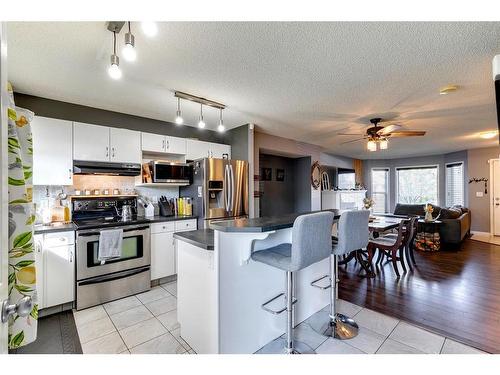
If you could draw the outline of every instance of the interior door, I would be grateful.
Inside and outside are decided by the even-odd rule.
[[[491,226],[491,230],[492,234],[496,236],[500,236],[500,159],[492,159],[490,162],[490,176],[492,183],[491,202],[491,206],[492,214],[490,215],[492,220]]]
[[[8,263],[8,214],[7,201],[8,197],[7,182],[8,169],[7,160],[7,107],[8,101],[7,94],[7,51],[6,28],[5,23],[0,23],[0,109],[1,113],[0,134],[0,166],[1,170],[0,177],[0,304],[8,298],[8,285],[7,281]],[[0,322],[0,354],[6,354],[8,351],[8,324]]]

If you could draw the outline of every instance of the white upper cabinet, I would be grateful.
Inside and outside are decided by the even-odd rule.
[[[231,146],[223,144],[211,143],[211,157],[216,158],[222,158],[226,157],[230,159],[231,157]]]
[[[137,163],[142,163],[141,140],[140,132],[124,129],[114,128],[110,128],[110,162]]]
[[[178,154],[182,154],[182,155],[186,154],[186,139],[177,137],[167,136],[165,138],[165,149],[167,153]]]
[[[74,122],[73,131],[73,156],[74,160],[112,162],[135,163],[141,163],[142,159],[141,150],[141,137],[140,132],[129,130]]]
[[[33,150],[33,185],[73,185],[73,166],[72,143],[72,122],[68,121],[48,118],[35,116],[32,122]]]
[[[179,154],[183,155],[186,154],[186,140],[183,138],[153,134],[149,133],[141,133],[142,137],[142,151],[160,153]]]
[[[186,159],[190,160],[194,160],[202,158],[210,157],[210,143],[202,141],[187,139],[186,142]]]
[[[165,152],[165,136],[154,134],[141,132],[142,144],[142,151],[151,152]]]
[[[73,131],[73,156],[74,160],[93,161],[110,161],[110,150],[109,146],[110,140],[110,133],[108,127],[74,122]]]

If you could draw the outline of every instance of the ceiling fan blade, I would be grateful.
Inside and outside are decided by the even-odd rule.
[[[351,136],[362,136],[365,134],[363,133],[338,133],[335,135]]]
[[[391,138],[398,137],[402,137],[419,136],[423,136],[427,133],[424,131],[413,131],[407,130],[409,131],[396,131],[389,134]]]
[[[400,125],[393,124],[385,127],[377,132],[378,135],[387,135],[397,130],[402,128],[402,126]]]
[[[365,137],[357,139],[356,139],[340,143],[342,144],[340,145],[345,144],[346,144],[359,141],[362,140],[366,139],[365,138]]]

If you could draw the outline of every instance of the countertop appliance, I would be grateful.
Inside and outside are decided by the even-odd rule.
[[[105,162],[101,162],[83,161],[75,160],[73,166],[73,174],[94,175],[104,175],[127,176],[137,176],[141,174],[141,165],[136,163],[125,163]]]
[[[116,197],[84,197],[72,199],[72,213],[73,221],[76,226],[76,306],[77,310],[100,304],[149,290],[151,281],[150,270],[150,235],[149,220],[137,217],[137,198],[129,196]],[[100,230],[118,228],[123,229],[123,241],[121,257],[102,262],[98,260],[98,254]],[[122,208],[129,206],[132,214],[125,222],[122,217]]]
[[[166,161],[157,160],[149,162],[149,167],[153,183],[174,183],[180,185],[187,185],[191,183],[192,177],[192,166],[188,164]]]
[[[241,160],[234,160],[210,158],[206,158],[193,161],[193,180],[191,185],[180,188],[181,195],[192,197],[193,201],[193,215],[198,216],[198,228],[208,228],[209,221],[231,219],[248,216],[248,162]]]

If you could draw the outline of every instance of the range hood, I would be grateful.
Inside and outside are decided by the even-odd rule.
[[[493,73],[493,77],[495,84],[496,99],[497,121],[498,126],[499,130],[499,142],[500,140],[500,55],[496,55],[493,60],[492,67]]]
[[[141,165],[137,163],[123,163],[101,162],[81,161],[75,160],[73,164],[73,173],[81,175],[101,175],[124,176],[137,176],[141,174]]]

